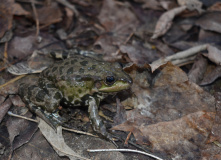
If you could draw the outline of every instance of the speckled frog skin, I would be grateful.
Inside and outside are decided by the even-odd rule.
[[[100,101],[108,95],[118,92],[122,90],[128,89],[132,83],[131,78],[123,71],[121,66],[117,63],[113,63],[98,61],[94,59],[80,55],[76,55],[74,58],[70,58],[59,62],[54,64],[43,71],[40,75],[37,85],[33,85],[21,84],[19,89],[19,93],[24,101],[29,107],[31,111],[35,112],[38,116],[42,118],[49,124],[54,128],[64,123],[66,119],[58,114],[58,107],[60,106],[61,102],[68,106],[88,106],[88,110],[94,131],[98,133],[99,135],[109,139],[112,137],[107,133],[106,128],[98,114],[98,108]]]

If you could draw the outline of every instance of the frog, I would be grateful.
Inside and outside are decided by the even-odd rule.
[[[113,141],[111,134],[107,132],[106,127],[98,113],[98,108],[101,101],[109,95],[113,95],[121,91],[126,90],[130,88],[133,82],[130,76],[123,70],[121,65],[117,62],[113,63],[99,60],[89,57],[81,55],[75,55],[74,57],[68,58],[57,62],[53,64],[41,72],[39,76],[36,84],[29,85],[31,84],[22,83],[19,88],[18,92],[23,101],[27,104],[28,108],[52,127],[56,130],[57,126],[61,126],[68,120],[59,114],[59,110],[62,103],[70,107],[84,106],[88,107],[89,118],[93,129],[100,137]]]

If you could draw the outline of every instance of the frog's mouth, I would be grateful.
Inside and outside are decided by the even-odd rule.
[[[131,84],[128,83],[123,81],[117,81],[112,85],[108,85],[104,83],[102,83],[100,88],[97,89],[101,92],[117,92],[122,90],[129,89],[131,85]]]

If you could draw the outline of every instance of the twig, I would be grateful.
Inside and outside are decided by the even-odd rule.
[[[192,56],[199,52],[204,50],[207,49],[207,44],[203,44],[205,45],[201,45],[194,47],[193,47],[184,51],[179,52],[173,55],[167,57],[166,60],[170,60],[168,61],[178,59],[182,59],[186,57]]]
[[[76,130],[63,127],[61,128],[64,129],[64,130],[73,132],[77,133],[91,136],[95,137],[99,137],[90,133],[85,132]]]
[[[39,123],[39,121],[26,117],[15,114],[10,111],[8,111],[8,115],[15,117],[24,119],[34,122]]]
[[[79,15],[79,13],[75,7],[75,6],[68,2],[69,1],[63,0],[55,0],[59,3],[60,3],[70,9],[75,13],[76,17],[80,16]]]
[[[27,75],[22,75],[20,76],[19,76],[13,79],[8,82],[3,84],[4,85],[0,85],[0,89],[12,83],[13,83],[18,80],[24,77],[25,76]]]
[[[34,0],[31,0],[31,5],[34,13],[36,25],[36,37],[40,36],[39,35],[39,20],[38,15],[34,2]]]
[[[7,50],[8,46],[8,42],[6,42],[4,46],[4,63],[6,63],[8,58]]]
[[[195,57],[198,52],[202,51],[207,49],[208,44],[203,44],[205,45],[201,45],[194,47],[193,47],[184,51],[179,52],[173,55],[165,57],[166,58],[162,58],[155,61],[150,64],[152,71],[152,72],[157,68],[163,64],[164,64],[170,61],[175,65],[181,66],[180,65],[180,64],[184,64],[188,62],[188,61],[192,61]]]
[[[30,3],[30,0],[16,0],[16,2],[25,3]],[[44,3],[43,2],[39,2],[35,0],[33,0],[33,3],[39,5],[43,5]]]
[[[124,145],[128,145],[128,142],[131,136],[132,132],[128,132],[130,133],[128,134],[126,139]]]
[[[93,150],[89,149],[86,151],[91,152],[119,152],[117,151],[124,152],[133,152],[143,154],[156,159],[159,160],[164,160],[154,155],[141,151],[129,149],[91,149]]]
[[[37,120],[32,119],[27,117],[15,114],[10,111],[8,111],[8,115],[15,117],[24,119],[34,122],[39,123],[39,121]],[[76,130],[63,127],[61,128],[64,130],[65,130],[77,133],[91,136],[95,137],[99,137],[98,136],[85,132]]]

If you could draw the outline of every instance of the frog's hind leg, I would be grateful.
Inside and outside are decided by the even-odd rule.
[[[53,128],[56,130],[57,126],[62,125],[65,121],[66,123],[66,119],[62,117],[58,114],[58,108],[60,105],[61,98],[63,97],[61,92],[57,89],[53,86],[55,85],[49,83],[49,82],[44,81],[39,81],[39,85],[33,85],[29,86],[25,84],[22,84],[19,89],[19,96],[20,94],[22,98],[23,96],[23,101],[28,105],[29,109],[41,118]]]

